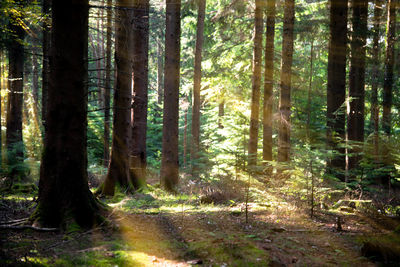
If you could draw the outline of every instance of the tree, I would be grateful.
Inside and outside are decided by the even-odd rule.
[[[86,139],[87,87],[87,48],[88,26],[88,1],[76,0],[67,0],[65,1],[54,1],[52,7],[52,40],[50,65],[52,70],[49,83],[45,138],[40,175],[38,205],[32,217],[35,221],[34,224],[52,227],[58,227],[74,221],[83,227],[92,227],[98,220],[99,206],[88,187]]]
[[[145,183],[146,175],[147,156],[146,151],[147,108],[148,102],[148,57],[149,35],[149,0],[134,0],[133,13],[133,99],[133,115],[131,143],[130,166],[130,178],[132,183],[135,188],[139,188]]]
[[[42,7],[42,13],[47,16],[43,23],[42,38],[42,51],[43,55],[42,64],[42,117],[42,123],[45,128],[46,124],[45,119],[46,118],[47,102],[47,95],[49,84],[49,77],[50,73],[49,62],[49,54],[51,42],[51,38],[49,18],[48,18],[50,10],[51,2],[50,0],[43,0]]]
[[[351,169],[357,167],[361,158],[359,154],[361,152],[362,144],[364,140],[364,123],[365,75],[365,62],[367,30],[368,4],[368,0],[353,0],[352,5],[353,14],[352,17],[352,25],[353,29],[351,43],[351,59],[349,79],[349,97],[351,98],[347,129],[348,135],[348,139],[357,143],[352,144],[353,149],[350,149],[350,153],[357,153],[357,155],[351,156],[349,158],[349,163],[348,168]]]
[[[192,156],[191,154],[193,160],[192,165],[192,175],[196,176],[198,170],[197,163],[200,144],[200,102],[201,80],[202,72],[201,74],[202,51],[204,36],[204,20],[205,16],[206,0],[198,0],[198,13],[197,20],[196,39],[195,58],[194,71],[193,96],[192,123]]]
[[[111,158],[107,175],[102,187],[102,193],[106,195],[113,195],[116,182],[126,190],[132,188],[129,179],[129,154],[131,119],[131,99],[132,67],[130,58],[131,48],[131,36],[132,18],[131,14],[132,0],[117,0],[117,8],[116,35],[115,54],[116,80],[114,96],[113,130],[112,141],[112,147]]]
[[[344,181],[343,171],[346,165],[344,153],[345,153],[344,147],[340,145],[345,139],[345,112],[342,107],[345,101],[346,89],[346,56],[347,34],[347,18],[348,0],[330,0],[330,33],[329,44],[328,67],[327,96],[327,149],[333,151],[334,155],[327,162],[327,173],[334,175]]]
[[[374,132],[374,141],[373,139],[374,147],[374,154],[377,158],[379,146],[378,142],[379,126],[379,113],[378,96],[378,92],[380,72],[380,51],[379,47],[380,31],[380,25],[382,18],[382,10],[383,0],[375,0],[374,16],[373,29],[373,39],[372,60],[372,64],[373,72],[372,70],[371,99],[371,122],[372,128]]]
[[[273,97],[273,85],[274,77],[273,79],[274,53],[274,47],[275,25],[276,5],[274,0],[267,0],[267,16],[266,35],[265,58],[264,88],[263,118],[263,161],[272,161],[272,119]]]
[[[262,46],[263,17],[263,4],[261,0],[256,0],[254,29],[254,39],[253,62],[253,69],[252,88],[251,109],[249,138],[248,155],[249,159],[248,166],[255,166],[257,163],[258,132],[259,124],[259,114],[260,106],[259,108],[260,98],[261,72]]]
[[[166,0],[166,23],[165,46],[165,58],[164,81],[164,101],[163,124],[162,151],[162,158],[160,174],[161,183],[166,190],[174,192],[179,180],[178,139],[179,99],[180,65],[180,16],[181,0]]]
[[[25,32],[22,25],[18,21],[18,14],[12,14],[9,27],[13,35],[8,47],[9,65],[9,75],[8,79],[9,83],[9,87],[7,113],[7,120],[6,124],[7,128],[6,135],[6,142],[8,154],[7,157],[7,162],[9,170],[9,174],[12,179],[24,176],[24,172],[22,167],[24,154],[23,150],[22,127],[23,92],[24,64],[24,47],[23,43],[25,35]],[[16,4],[22,7],[25,1],[17,1]]]
[[[104,142],[104,158],[103,162],[105,167],[108,167],[109,163],[110,153],[109,148],[110,126],[110,113],[111,87],[111,60],[112,56],[111,53],[112,41],[111,37],[112,33],[112,14],[111,12],[112,0],[107,0],[107,13],[106,40],[106,52],[105,81],[104,104],[104,134],[103,138]]]
[[[393,91],[392,93],[393,83],[393,71],[395,63],[394,50],[396,34],[396,8],[397,4],[396,0],[388,0],[388,10],[387,31],[386,46],[385,69],[385,74],[383,90],[383,106],[382,127],[385,133],[390,137],[391,131],[391,115],[392,99]]]
[[[288,162],[290,159],[290,131],[291,99],[291,74],[293,51],[293,40],[294,18],[294,0],[285,0],[284,14],[283,35],[281,68],[280,83],[280,99],[279,108],[280,116],[278,140],[278,162]]]

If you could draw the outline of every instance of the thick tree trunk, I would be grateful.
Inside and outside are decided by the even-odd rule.
[[[15,35],[10,44],[8,49],[9,53],[9,87],[8,100],[7,117],[6,144],[8,153],[7,158],[7,162],[9,170],[10,179],[20,178],[24,176],[24,174],[20,165],[23,164],[24,157],[23,148],[22,129],[23,103],[24,57],[24,47],[22,43],[24,39],[25,33],[22,27],[16,24],[16,22],[11,22],[10,29]]]
[[[329,45],[328,68],[327,101],[327,148],[337,154],[327,160],[327,173],[335,176],[344,181],[344,173],[346,165],[345,158],[345,149],[339,145],[345,141],[345,110],[341,108],[345,101],[346,91],[346,56],[347,34],[347,20],[348,0],[330,0],[330,36]]]
[[[87,48],[88,26],[88,1],[76,0],[68,0],[64,1],[54,1],[52,7],[52,24],[51,73],[48,95],[47,123],[40,177],[38,205],[32,219],[36,219],[34,223],[48,227],[58,227],[74,221],[84,227],[91,227],[96,223],[99,206],[88,188],[86,139],[87,113]]]
[[[349,156],[348,168],[352,169],[357,167],[361,158],[362,147],[364,140],[364,123],[365,75],[365,63],[367,30],[368,4],[368,0],[353,0],[352,7],[353,12],[352,21],[353,30],[351,44],[351,63],[349,79],[349,95],[351,99],[350,106],[347,129],[348,137],[349,141],[354,141],[351,145],[350,153],[355,154],[354,156]]]
[[[180,61],[180,16],[181,0],[166,0],[166,23],[165,46],[165,60],[164,83],[164,106],[163,123],[162,158],[160,176],[161,183],[164,188],[169,191],[175,191],[177,185],[179,180],[178,137],[179,102]]]
[[[110,151],[110,146],[109,142],[110,134],[110,111],[111,89],[112,91],[111,84],[111,60],[112,56],[111,51],[112,41],[111,37],[112,31],[112,11],[111,13],[112,0],[107,0],[107,16],[106,51],[105,89],[104,96],[104,134],[103,138],[104,144],[104,159],[103,163],[105,167],[109,167]]]
[[[383,0],[375,0],[374,16],[373,29],[373,38],[372,61],[372,69],[371,102],[371,122],[372,128],[374,132],[373,144],[374,148],[374,156],[375,162],[378,162],[379,146],[379,113],[378,96],[378,92],[380,72],[380,51],[379,47],[380,31],[380,24],[382,20],[382,10]]]
[[[131,48],[131,39],[132,20],[131,13],[132,2],[129,0],[117,0],[117,6],[116,35],[115,54],[116,76],[116,83],[114,95],[113,133],[112,138],[112,147],[111,158],[107,175],[101,192],[106,195],[114,195],[115,183],[119,183],[125,189],[130,189],[129,172],[129,152],[131,125],[131,101],[132,67],[130,58]]]
[[[266,35],[265,58],[264,88],[263,118],[263,161],[272,161],[272,118],[273,100],[274,64],[274,48],[275,26],[276,7],[275,0],[267,0],[267,16]]]
[[[205,16],[206,0],[199,0],[198,3],[197,31],[196,40],[195,58],[194,71],[193,98],[192,123],[192,154],[191,156],[193,160],[192,163],[192,175],[197,177],[198,173],[198,156],[200,145],[200,106],[201,76],[202,51],[204,36],[204,22]]]
[[[248,158],[248,165],[249,167],[258,165],[257,164],[258,132],[259,127],[260,93],[261,77],[261,73],[262,45],[263,19],[263,4],[261,0],[256,0],[254,29],[254,46],[253,55],[252,70],[253,74],[252,81],[252,88],[251,109],[249,137]]]
[[[49,84],[49,77],[50,73],[49,62],[49,54],[51,43],[50,20],[51,19],[46,19],[42,26],[43,26],[42,35],[42,46],[43,60],[42,65],[43,63],[42,70],[42,113],[41,111],[42,119],[42,123],[45,128],[46,126],[46,121],[45,121],[47,109],[47,95]],[[45,15],[50,15],[51,0],[43,0],[42,9],[42,13]]]
[[[393,85],[393,71],[395,63],[394,51],[395,49],[396,25],[396,8],[398,7],[397,0],[388,0],[388,11],[387,30],[386,47],[385,70],[385,74],[383,92],[383,106],[382,127],[385,133],[390,137],[391,131],[391,115],[392,99],[393,91],[392,93]]]
[[[146,142],[147,118],[148,94],[148,60],[149,38],[149,0],[134,0],[133,19],[134,23],[133,28],[133,110],[133,121],[131,142],[130,165],[130,179],[135,188],[138,188],[144,185],[146,180],[146,169],[147,165]]]
[[[283,35],[281,70],[280,85],[280,101],[279,105],[280,117],[280,121],[278,139],[278,162],[286,162],[290,161],[290,137],[291,93],[291,74],[293,51],[293,47],[294,11],[294,0],[285,0],[284,14]]]

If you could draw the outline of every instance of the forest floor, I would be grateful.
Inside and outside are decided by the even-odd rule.
[[[379,218],[354,210],[340,213],[316,212],[312,220],[307,212],[278,195],[275,190],[253,185],[249,190],[247,206],[244,197],[223,202],[221,193],[208,191],[202,196],[192,190],[197,186],[194,184],[182,189],[185,194],[171,195],[164,192],[155,185],[150,185],[146,191],[129,196],[118,193],[113,198],[102,200],[111,207],[110,224],[87,231],[73,225],[63,232],[40,232],[29,229],[24,230],[0,229],[0,266],[191,266],[195,265],[212,266],[379,266],[383,264],[397,266],[400,249],[400,236],[392,231],[400,224],[393,219]],[[0,202],[0,221],[3,226],[4,222],[28,217],[35,206],[34,195],[27,193],[2,194]],[[364,244],[364,253],[372,253],[381,264],[363,256],[360,249]],[[378,240],[382,246],[374,251],[374,247],[368,240]],[[340,216],[342,230],[337,229],[337,216]],[[246,197],[246,191],[239,192]]]

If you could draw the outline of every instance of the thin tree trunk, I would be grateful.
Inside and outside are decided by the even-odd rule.
[[[261,74],[262,46],[263,18],[263,1],[259,0],[255,0],[256,7],[255,8],[255,12],[254,33],[255,31],[254,40],[253,60],[252,64],[253,68],[252,88],[251,109],[249,137],[248,160],[248,165],[249,167],[258,165],[257,164],[258,132],[259,126],[260,97]]]
[[[51,42],[50,19],[46,19],[43,24],[42,37],[42,50],[43,54],[42,81],[42,123],[45,129],[46,125],[46,121],[45,121],[47,109],[47,95],[49,84],[50,67],[49,66],[49,54]],[[51,0],[43,0],[42,11],[43,15],[50,15]]]
[[[23,159],[24,155],[23,150],[22,127],[23,103],[24,59],[24,47],[22,43],[24,39],[25,33],[22,27],[11,23],[9,28],[15,35],[10,44],[8,49],[9,51],[9,89],[8,100],[7,119],[6,142],[8,154],[7,158],[7,162],[11,179],[14,179],[25,176],[19,165],[23,164]]]
[[[385,74],[383,92],[383,106],[382,127],[385,133],[390,137],[391,131],[391,115],[392,99],[393,91],[392,93],[393,85],[393,71],[395,63],[394,51],[396,32],[396,14],[397,0],[388,0],[388,11],[387,30],[386,47],[385,70]]]
[[[160,176],[161,183],[164,188],[169,191],[175,191],[177,185],[179,181],[178,136],[179,102],[180,61],[180,16],[181,0],[166,0],[166,23],[165,46],[165,60],[164,83],[164,103],[163,126],[162,151],[162,158]]]
[[[130,58],[131,48],[131,34],[132,20],[131,13],[132,2],[129,0],[117,0],[117,8],[116,35],[115,54],[116,76],[116,83],[114,95],[114,102],[112,147],[111,158],[107,175],[102,187],[102,193],[106,195],[113,195],[116,182],[120,184],[124,190],[131,190],[129,176],[129,152],[131,120],[131,101],[132,67]]]
[[[164,67],[163,69],[164,64],[163,59],[163,54],[161,40],[158,40],[157,45],[157,94],[158,92],[157,98],[157,102],[160,106],[162,104],[163,92],[163,75]]]
[[[281,70],[280,85],[280,101],[279,105],[280,115],[280,121],[278,139],[278,162],[288,162],[290,159],[290,120],[291,110],[290,112],[291,104],[291,74],[293,51],[293,47],[294,11],[294,0],[285,0],[284,14],[283,35]]]
[[[382,20],[382,10],[383,0],[375,0],[373,34],[372,66],[371,105],[371,122],[372,128],[374,132],[373,144],[374,148],[374,159],[376,163],[378,162],[379,148],[379,113],[378,96],[379,78],[381,74],[380,71],[380,51],[379,47],[380,31],[380,24]]]
[[[311,99],[312,91],[313,71],[313,63],[314,37],[312,36],[310,52],[310,70],[309,83],[307,99],[307,113],[306,130],[307,140],[310,144],[311,142],[310,138],[310,134],[311,114]]]
[[[51,68],[52,72],[48,94],[48,109],[46,121],[47,123],[40,177],[38,205],[31,219],[35,221],[33,226],[40,225],[47,227],[58,227],[76,221],[80,226],[89,228],[98,222],[97,214],[99,207],[88,187],[86,138],[87,112],[87,52],[88,24],[88,1],[76,0],[66,0],[64,1],[54,1],[52,8],[52,33]]]
[[[206,0],[199,0],[198,4],[197,30],[195,56],[194,73],[193,98],[192,123],[192,154],[191,156],[193,160],[192,163],[192,175],[197,177],[199,169],[197,165],[199,156],[200,140],[200,106],[201,76],[202,51],[204,36],[204,22],[205,16]]]
[[[184,132],[183,149],[183,164],[184,168],[186,168],[187,160],[186,161],[187,155],[187,135],[188,117],[188,113],[189,107],[187,107],[185,111],[184,120]]]
[[[135,188],[139,188],[145,184],[146,178],[147,157],[146,150],[147,111],[148,101],[148,60],[149,38],[149,0],[134,0],[133,19],[134,23],[133,30],[133,87],[134,94],[133,99],[133,121],[131,143],[130,166],[130,179]]]
[[[104,105],[104,134],[103,138],[104,144],[104,166],[108,168],[110,156],[110,151],[109,147],[110,147],[109,141],[110,135],[110,111],[111,89],[112,91],[111,84],[111,60],[112,56],[111,51],[112,41],[111,37],[112,31],[112,14],[111,10],[112,4],[112,0],[107,0],[107,27],[106,32],[107,30],[106,37],[106,59],[105,82]]]
[[[2,152],[2,129],[2,97],[3,85],[3,81],[5,77],[3,75],[3,70],[4,66],[3,63],[3,50],[0,49],[0,169],[2,169],[2,161],[3,157]],[[2,171],[0,171],[0,174],[2,174]]]
[[[351,43],[351,63],[349,79],[349,95],[351,99],[350,105],[350,109],[347,128],[349,140],[354,141],[351,145],[350,154],[357,154],[349,157],[348,169],[353,169],[357,167],[361,158],[362,147],[364,140],[364,123],[365,75],[365,63],[367,30],[368,4],[368,0],[353,0],[353,4],[352,8],[353,12],[352,21],[353,31]]]
[[[219,102],[218,111],[218,128],[222,129],[224,128],[223,121],[224,114],[225,112],[224,108],[225,104],[225,101],[223,100],[221,100],[220,104]]]
[[[332,151],[338,154],[327,160],[327,173],[335,176],[344,182],[345,178],[344,173],[346,165],[345,158],[345,150],[341,145],[345,139],[345,110],[341,108],[345,101],[346,89],[346,56],[347,34],[347,20],[348,0],[330,0],[330,34],[329,45],[328,68],[327,101],[327,148]]]
[[[275,0],[267,0],[267,16],[266,35],[265,58],[264,88],[263,120],[263,161],[272,161],[272,114],[273,102],[274,64],[274,47],[275,27],[276,5]]]

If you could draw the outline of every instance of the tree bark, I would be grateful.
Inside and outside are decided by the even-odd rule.
[[[157,104],[161,106],[162,105],[163,91],[163,73],[164,67],[163,69],[164,64],[163,59],[163,50],[161,42],[161,40],[158,40],[157,43]]]
[[[380,24],[382,20],[382,10],[383,0],[375,0],[374,16],[373,29],[373,38],[372,61],[372,74],[371,97],[371,123],[374,134],[373,141],[375,162],[378,163],[379,145],[379,115],[378,94],[380,71],[380,51],[379,47],[380,31]]]
[[[107,175],[101,192],[106,195],[113,195],[116,182],[125,190],[130,190],[131,186],[129,176],[129,152],[131,125],[131,102],[132,66],[130,56],[132,44],[131,43],[132,16],[131,12],[132,4],[132,0],[117,0],[117,8],[116,33],[115,54],[116,76],[116,83],[114,95],[113,133],[112,138],[112,147],[111,158]]]
[[[252,88],[251,109],[249,137],[248,158],[248,165],[249,167],[258,165],[257,164],[258,132],[259,126],[260,97],[261,74],[262,46],[263,18],[263,1],[259,0],[255,0],[256,8],[255,6],[254,39],[253,61],[252,63],[253,69]]]
[[[274,47],[275,27],[276,5],[275,0],[267,0],[267,16],[266,35],[265,58],[264,86],[264,92],[263,115],[263,161],[272,161],[272,114],[273,102],[274,62]]]
[[[5,78],[3,74],[4,65],[3,64],[3,51],[4,50],[0,49],[0,167],[2,170],[3,150],[2,152],[3,145],[2,140],[3,142],[2,135],[2,98],[3,82],[4,78]],[[0,175],[2,172],[3,171],[0,171]]]
[[[201,81],[202,71],[201,67],[202,59],[202,50],[204,38],[204,22],[205,16],[206,0],[198,0],[198,6],[197,29],[195,54],[194,73],[193,96],[192,123],[192,154],[191,156],[193,160],[192,163],[192,175],[197,177],[199,169],[198,163],[200,144],[200,101]]]
[[[345,149],[339,145],[345,141],[345,110],[341,108],[345,101],[346,91],[346,56],[347,34],[347,20],[348,0],[330,0],[330,35],[329,44],[328,67],[327,98],[327,148],[335,153],[331,158],[327,160],[327,173],[335,176],[344,181],[345,177],[344,172],[346,166],[345,157]]]
[[[11,179],[23,178],[24,174],[20,164],[23,164],[24,159],[22,131],[23,101],[24,59],[24,47],[22,43],[24,39],[25,35],[24,29],[14,21],[12,21],[9,26],[10,30],[16,35],[11,41],[8,48],[9,53],[9,89],[8,98],[7,117],[6,144],[8,153],[7,158],[7,162],[9,170],[9,174]]]
[[[34,226],[39,225],[47,227],[58,227],[74,221],[83,227],[92,227],[98,220],[97,214],[99,207],[88,187],[86,138],[87,114],[87,51],[88,25],[88,1],[76,0],[68,0],[64,1],[54,1],[52,7],[52,38],[51,59],[50,63],[52,72],[49,83],[47,114],[46,120],[47,124],[40,176],[38,205],[31,219],[35,219]]]
[[[105,81],[104,104],[104,134],[103,138],[104,142],[104,159],[103,163],[105,167],[109,167],[110,153],[110,146],[109,142],[110,134],[110,111],[111,89],[112,91],[111,84],[111,60],[112,56],[111,52],[112,42],[111,36],[112,32],[112,14],[111,10],[112,4],[112,0],[107,0],[107,27],[106,32],[107,30],[106,37],[106,60]]]
[[[391,115],[392,99],[393,91],[392,93],[393,85],[393,71],[395,63],[394,51],[395,47],[396,27],[396,16],[397,0],[388,0],[388,11],[387,30],[386,47],[385,70],[385,74],[383,92],[383,106],[382,127],[386,135],[390,136],[391,132]]]
[[[351,64],[349,78],[349,95],[351,99],[350,105],[350,109],[347,128],[348,138],[350,141],[354,141],[351,145],[350,153],[356,155],[350,155],[349,158],[348,168],[353,169],[357,167],[361,158],[362,147],[364,140],[364,123],[365,75],[365,70],[366,42],[367,34],[368,0],[353,0],[352,7],[353,12],[352,21],[353,30],[351,44]]]
[[[281,70],[280,85],[280,101],[279,105],[280,117],[280,121],[278,139],[278,162],[286,162],[290,161],[290,131],[291,99],[291,74],[293,51],[293,47],[294,11],[294,0],[285,0],[284,14],[283,35]]]
[[[133,119],[131,143],[130,166],[130,179],[135,188],[140,188],[145,184],[146,178],[147,157],[146,150],[147,111],[148,101],[148,60],[149,38],[149,0],[134,0],[133,19],[134,23],[133,28]]]
[[[164,103],[163,126],[162,151],[162,158],[160,176],[161,183],[164,188],[169,191],[175,191],[177,185],[179,180],[178,137],[179,102],[180,61],[180,16],[181,0],[166,0],[166,23],[165,46],[165,60],[164,83]]]
[[[43,55],[42,64],[43,64],[42,69],[42,113],[41,111],[42,119],[42,123],[45,129],[46,125],[46,121],[45,121],[47,109],[47,95],[49,84],[49,77],[50,73],[49,62],[49,54],[51,43],[51,38],[50,21],[47,17],[43,24],[42,37],[42,51]],[[51,4],[51,0],[43,0],[42,9],[42,14],[49,16]]]
[[[225,102],[224,99],[222,99],[218,106],[218,128],[222,129],[224,128],[223,121],[225,119],[223,119],[225,111],[224,106],[225,106]]]

